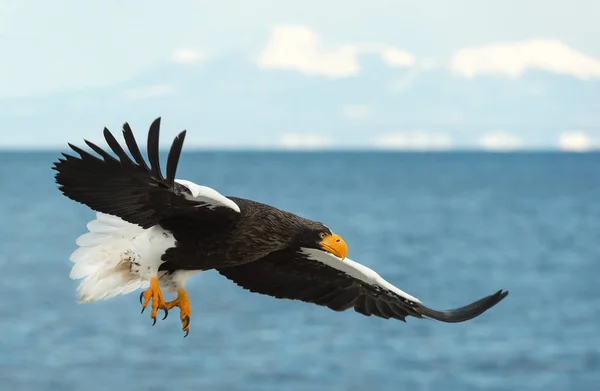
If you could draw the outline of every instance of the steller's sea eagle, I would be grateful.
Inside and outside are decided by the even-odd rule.
[[[166,177],[161,171],[159,156],[160,117],[150,125],[147,142],[148,166],[142,155],[129,125],[125,122],[122,132],[130,157],[108,129],[104,128],[104,137],[114,156],[91,142],[83,140],[99,157],[68,143],[80,157],[65,154],[54,163],[55,178],[63,195],[96,211],[96,218],[87,224],[88,231],[76,240],[78,247],[69,258],[74,264],[70,273],[71,279],[83,279],[77,288],[81,302],[91,302],[146,288],[139,296],[143,311],[150,304],[150,316],[155,324],[158,309],[165,311],[164,319],[173,307],[178,307],[185,337],[189,332],[191,310],[184,284],[192,274],[212,269],[249,291],[280,298],[300,300],[341,311],[351,308],[364,315],[403,320],[408,316],[429,318],[444,322],[463,322],[478,316],[502,300],[509,292],[500,290],[469,305],[453,310],[437,311],[425,306],[417,299],[389,283],[369,268],[347,258],[347,243],[325,225],[261,203],[238,197],[226,197],[211,188],[175,178],[176,171],[186,132],[181,132],[173,141],[166,163]],[[173,301],[164,301],[162,290],[178,293]]]

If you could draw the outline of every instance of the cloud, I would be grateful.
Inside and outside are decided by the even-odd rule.
[[[451,63],[451,71],[466,77],[472,77],[487,74],[501,74],[515,77],[519,76],[529,69],[537,69],[552,72],[571,75],[581,79],[600,78],[600,61],[577,51],[557,40],[539,39],[517,42],[496,43],[477,47],[463,49],[454,54]]]
[[[173,85],[169,84],[159,84],[150,86],[128,90],[123,93],[123,98],[127,100],[136,100],[147,99],[170,95],[174,93],[175,89]]]
[[[494,131],[496,132],[485,133],[481,138],[479,143],[482,148],[487,150],[502,151],[512,150],[519,149],[523,147],[523,140],[518,136],[514,134],[508,132],[502,131]]]
[[[187,64],[193,63],[191,64],[196,63],[205,59],[206,59],[206,55],[196,50],[190,49],[177,49],[173,54],[171,58],[172,62]]]
[[[348,105],[343,107],[341,111],[343,116],[347,118],[356,119],[370,117],[373,111],[372,107],[368,105]]]
[[[385,44],[375,43],[361,43],[347,44],[333,48],[324,47],[315,33],[307,27],[298,25],[279,25],[272,30],[271,36],[266,46],[257,59],[257,65],[262,69],[277,69],[294,70],[309,75],[316,75],[334,78],[350,77],[358,75],[360,71],[359,57],[361,54],[374,53],[379,54],[384,62],[390,67],[411,66],[415,61],[414,55]]]
[[[386,44],[378,43],[356,43],[355,46],[360,54],[379,54],[385,64],[391,67],[408,67],[414,65],[416,61],[415,56],[408,52]]]
[[[451,149],[453,144],[452,139],[448,134],[436,132],[416,131],[411,132],[403,132],[383,134],[376,138],[375,142],[375,146],[380,149],[393,150],[444,150]]]
[[[386,47],[382,49],[381,54],[382,58],[387,65],[394,67],[399,67],[410,66],[414,64],[415,60],[413,55],[405,51],[390,47]]]
[[[356,48],[350,44],[328,51],[324,51],[316,35],[309,29],[303,26],[289,26],[285,25],[274,28],[270,39],[266,47],[258,57],[258,66],[263,69],[293,69],[309,75],[320,75],[332,77],[345,77],[357,75],[359,71]]]
[[[281,146],[285,149],[294,150],[306,150],[321,149],[326,148],[331,145],[330,139],[326,136],[320,134],[302,133],[303,134],[295,133],[283,134],[280,142]]]
[[[577,152],[581,152],[589,150],[594,147],[592,139],[585,133],[580,131],[571,131],[562,133],[559,137],[558,144],[560,149],[567,151]]]

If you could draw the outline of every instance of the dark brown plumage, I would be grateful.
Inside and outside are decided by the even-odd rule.
[[[147,143],[149,166],[144,160],[130,127],[125,123],[123,134],[131,159],[108,129],[103,130],[106,141],[116,158],[90,141],[85,142],[100,158],[70,144],[79,157],[64,154],[54,165],[56,182],[64,195],[101,213],[117,217],[148,232],[157,232],[174,241],[159,252],[154,273],[169,276],[188,270],[215,270],[245,289],[279,298],[296,299],[341,311],[351,308],[362,314],[404,320],[406,316],[427,317],[446,322],[460,322],[476,317],[502,300],[508,292],[499,291],[468,306],[450,311],[436,311],[424,306],[416,299],[392,286],[371,270],[350,260],[342,261],[347,251],[345,243],[325,225],[261,203],[237,197],[224,197],[212,189],[174,178],[185,138],[185,130],[175,138],[167,159],[165,178],[160,169],[158,149],[160,117],[150,127]],[[140,279],[142,274],[131,265],[130,272]],[[155,264],[148,261],[148,270],[153,270]],[[146,299],[162,300],[157,294]],[[178,284],[178,289],[183,289],[183,283]],[[151,290],[159,289],[151,284]]]

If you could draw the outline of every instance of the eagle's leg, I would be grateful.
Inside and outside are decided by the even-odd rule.
[[[163,320],[167,317],[168,313],[168,309],[162,295],[159,285],[157,277],[151,277],[150,281],[150,285],[148,289],[140,294],[140,302],[142,305],[142,314],[146,308],[151,300],[151,311],[150,316],[153,321],[153,326],[156,322],[156,317],[158,309],[161,309],[165,311],[165,317],[164,315]]]
[[[184,339],[189,333],[190,317],[191,313],[189,299],[186,292],[183,288],[178,289],[178,294],[175,300],[165,303],[168,310],[172,309],[174,307],[179,307],[180,311],[180,317],[182,324],[182,331],[185,331]]]

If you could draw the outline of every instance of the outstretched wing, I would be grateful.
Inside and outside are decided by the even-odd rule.
[[[119,217],[126,221],[147,228],[171,217],[188,217],[192,219],[204,219],[216,217],[234,217],[239,214],[240,209],[236,203],[210,188],[174,178],[184,141],[186,132],[182,132],[174,139],[167,158],[166,177],[161,172],[159,154],[160,116],[150,126],[147,143],[149,166],[145,162],[129,125],[125,123],[123,127],[123,136],[133,161],[128,155],[108,129],[104,128],[104,137],[115,157],[91,142],[84,140],[87,145],[101,157],[97,157],[74,145],[68,144],[80,157],[75,157],[64,153],[52,168],[57,171],[55,178],[63,194],[69,198],[86,205],[94,210]]]
[[[264,294],[280,298],[300,300],[327,307],[336,311],[342,311],[352,308],[357,312],[367,316],[373,315],[384,318],[393,318],[405,321],[406,316],[425,317],[448,323],[461,322],[474,318],[500,302],[509,293],[501,290],[464,307],[452,310],[437,311],[425,306],[416,298],[402,291],[383,279],[373,270],[347,258],[343,260],[323,251],[314,249],[303,249],[299,252],[289,251],[275,252],[257,261],[241,265],[218,269],[219,273],[244,288],[256,293]]]

